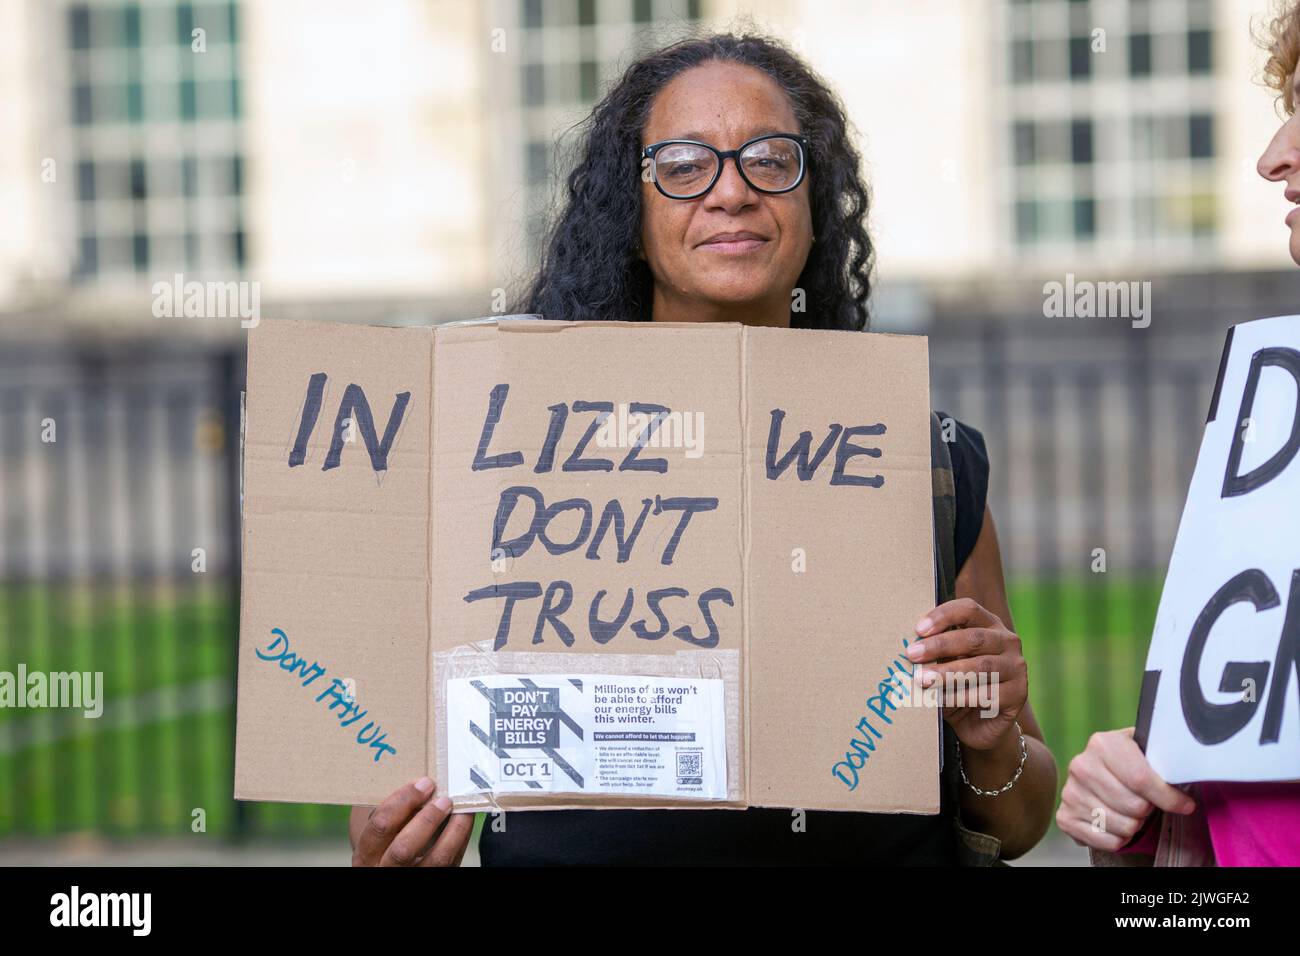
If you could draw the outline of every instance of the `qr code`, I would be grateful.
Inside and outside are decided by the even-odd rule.
[[[696,784],[702,784],[702,766],[703,754],[699,752],[676,752],[677,775],[679,785]]]

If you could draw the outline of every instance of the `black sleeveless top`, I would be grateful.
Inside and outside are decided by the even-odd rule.
[[[947,787],[941,787],[941,810],[937,816],[807,811],[797,832],[795,811],[769,808],[692,810],[600,810],[510,811],[504,815],[505,832],[495,832],[489,816],[478,843],[482,865],[734,865],[957,865],[952,819],[955,812]],[[950,444],[955,488],[955,561],[959,570],[975,546],[984,516],[989,466],[983,439],[979,432],[957,421],[955,441]]]

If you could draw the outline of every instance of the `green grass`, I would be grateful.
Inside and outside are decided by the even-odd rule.
[[[11,671],[22,661],[29,671],[103,671],[105,699],[187,683],[206,677],[229,677],[235,661],[232,640],[236,613],[227,588],[194,585],[187,588],[165,587],[127,589],[108,586],[54,587],[42,586],[0,587],[0,658]],[[0,721],[29,717],[27,711],[0,709]]]
[[[206,836],[264,835],[290,837],[346,833],[346,808],[308,805],[238,803],[232,799],[236,609],[228,582],[198,580],[190,586],[11,586],[0,588],[0,669],[14,671],[20,661],[31,671],[102,671],[105,714],[97,720],[79,719],[69,711],[0,709],[0,835],[40,835],[89,830],[108,835],[193,835],[200,819]],[[226,689],[204,710],[193,713],[193,689],[205,685]],[[11,736],[43,729],[55,739],[24,745],[7,745]]]
[[[32,671],[103,671],[107,706],[127,715],[125,726],[101,720],[68,719],[67,712],[0,709],[0,837],[86,831],[122,836],[144,834],[184,838],[345,836],[347,808],[275,803],[236,803],[233,799],[233,676],[235,664],[235,608],[229,583],[199,579],[194,585],[122,588],[0,586],[0,670],[14,670],[20,660]],[[1133,724],[1146,648],[1162,582],[1157,576],[1116,578],[1101,574],[1075,580],[1012,579],[1008,594],[1016,627],[1024,642],[1033,708],[1062,770],[1092,732]],[[185,688],[224,680],[227,693],[201,712],[177,711]],[[7,745],[11,736],[41,725],[64,728],[58,739],[22,746]],[[205,813],[206,834],[193,833],[196,809]],[[153,711],[140,713],[141,701],[152,701]]]
[[[1106,573],[1082,579],[1050,580],[1016,579],[1008,584],[1008,597],[1017,633],[1022,637],[1029,673],[1031,702],[1048,744],[1056,756],[1064,784],[1064,770],[1070,759],[1085,747],[1091,732],[1133,725],[1148,645],[1164,576],[1112,578]]]

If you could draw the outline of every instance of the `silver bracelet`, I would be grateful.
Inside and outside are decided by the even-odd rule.
[[[1014,725],[1018,735],[1021,751],[1020,762],[1014,774],[1009,781],[997,790],[983,790],[971,783],[965,771],[961,755],[961,746],[959,740],[955,740],[958,765],[963,782],[978,795],[985,796],[996,796],[1011,789],[1022,774],[1027,757],[1027,749],[1024,736],[1019,724],[1015,721]]]

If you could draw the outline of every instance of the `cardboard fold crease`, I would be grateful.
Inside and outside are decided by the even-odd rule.
[[[515,598],[503,649],[559,673],[566,655],[630,655],[653,673],[666,655],[699,648],[699,640],[740,658],[727,714],[740,798],[724,803],[652,795],[558,792],[490,794],[486,803],[509,808],[763,806],[935,814],[939,807],[939,749],[934,708],[900,707],[876,717],[868,702],[934,596],[927,347],[924,337],[754,328],[730,324],[565,323],[513,318],[491,322],[395,329],[265,320],[249,333],[235,796],[244,799],[371,805],[438,766],[449,730],[435,708],[434,657],[463,646],[499,642],[508,587],[534,583],[551,597]],[[665,408],[660,428],[673,444],[607,444],[603,407]],[[630,589],[632,610],[611,638],[595,640],[590,617],[608,621]],[[778,461],[807,433],[806,456],[769,475],[769,441]],[[837,763],[851,766],[857,786],[832,772]],[[657,637],[652,592],[667,626]],[[326,375],[316,408],[309,382]],[[602,516],[623,513],[623,532],[612,517],[600,538]]]

